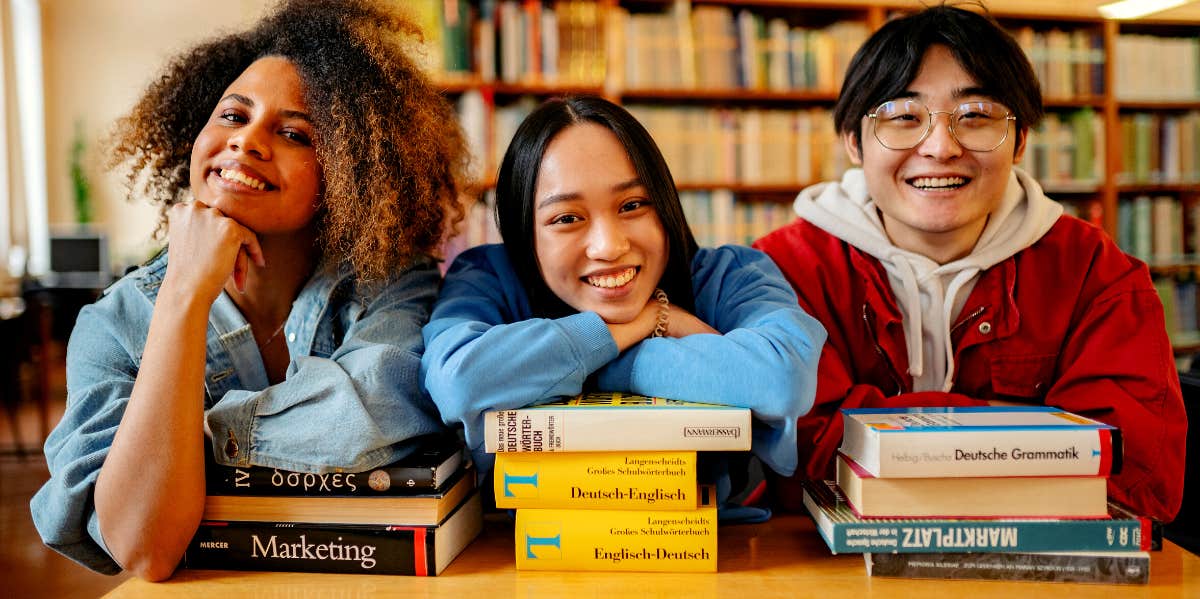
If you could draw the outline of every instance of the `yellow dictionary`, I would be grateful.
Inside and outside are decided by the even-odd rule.
[[[521,509],[516,512],[516,566],[518,570],[715,572],[717,563],[717,520],[714,487],[702,486],[696,489],[697,509],[690,511],[642,510],[621,510]]]
[[[494,474],[494,491],[497,508],[638,509],[669,510],[695,510],[697,505],[696,451],[664,452],[497,453]]]

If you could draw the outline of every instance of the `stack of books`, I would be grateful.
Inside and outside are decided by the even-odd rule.
[[[366,472],[317,474],[292,472],[257,466],[242,468],[207,464],[207,495],[203,519],[183,558],[182,567],[204,569],[286,571],[297,572],[385,574],[436,576],[480,533],[483,518],[475,482],[475,471],[465,459],[461,442],[454,435],[424,438],[412,454],[390,465]]]
[[[864,552],[869,575],[881,576],[1128,583],[1149,582],[1149,548],[1162,541],[1159,527],[1106,498],[1106,478],[1120,469],[1121,445],[1118,428],[1051,407],[843,409],[844,435],[837,461],[837,481],[813,481],[805,488],[805,503],[833,552]]]
[[[496,454],[494,484],[496,507],[515,509],[516,569],[535,570],[716,571],[717,525],[714,487],[697,484],[697,451],[749,451],[751,414],[747,409],[613,393],[593,393],[534,407],[486,413],[486,450]]]

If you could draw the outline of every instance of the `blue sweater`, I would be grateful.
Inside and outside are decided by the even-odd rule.
[[[762,252],[741,246],[700,249],[691,264],[696,316],[723,335],[698,334],[680,338],[648,338],[620,354],[606,324],[594,311],[554,319],[532,318],[528,298],[501,244],[471,248],[458,257],[447,274],[430,322],[422,329],[426,347],[421,363],[422,379],[447,424],[463,423],[466,440],[482,472],[492,468],[492,456],[483,452],[484,411],[518,408],[580,393],[592,374],[597,389],[751,408],[754,414],[753,451],[779,474],[790,475],[797,467],[796,420],[811,408],[815,393],[817,361],[826,335],[822,325],[799,308],[795,294],[774,263]]]

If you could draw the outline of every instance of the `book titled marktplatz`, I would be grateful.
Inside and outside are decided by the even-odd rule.
[[[522,452],[651,451],[685,450],[698,451],[749,451],[751,444],[751,414],[750,409],[602,391],[519,409],[485,412],[485,448],[488,453]]]
[[[259,466],[235,467],[217,465],[210,460],[206,472],[208,495],[249,495],[254,496],[323,495],[338,496],[361,495],[407,495],[426,492],[440,488],[459,468],[463,461],[462,442],[455,435],[433,435],[420,439],[412,453],[389,465],[363,472],[340,472],[320,474],[295,472]]]
[[[984,519],[916,518],[860,518],[846,503],[833,481],[805,481],[803,502],[812,517],[821,536],[833,553],[901,552],[905,553],[958,552],[1152,551],[1162,547],[1162,524],[1134,513],[1116,502],[1109,502],[1109,518],[1100,519],[1008,518]]]
[[[979,407],[843,409],[844,435],[840,450],[873,476],[893,478],[914,477],[1070,476],[1106,476],[1120,472],[1121,446],[1119,430],[1112,426],[1050,406]]]

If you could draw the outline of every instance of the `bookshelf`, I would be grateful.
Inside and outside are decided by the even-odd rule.
[[[744,242],[787,221],[791,198],[806,185],[838,177],[848,164],[829,117],[847,62],[862,40],[892,16],[921,7],[913,0],[408,0],[425,14],[432,68],[449,97],[457,103],[477,160],[475,173],[488,189],[512,131],[539,99],[552,95],[601,94],[627,107],[645,123],[663,149],[702,243]],[[1047,118],[1030,137],[1023,164],[1070,212],[1103,227],[1127,251],[1147,261],[1158,279],[1175,283],[1163,302],[1184,304],[1174,314],[1195,314],[1195,281],[1200,275],[1200,11],[1163,13],[1169,18],[1123,22],[1101,20],[1091,2],[990,0],[988,9],[1027,51],[1043,85]],[[463,246],[499,239],[483,214],[488,202],[487,193],[468,221]],[[1181,334],[1197,330],[1196,318],[1185,318],[1175,325]]]

